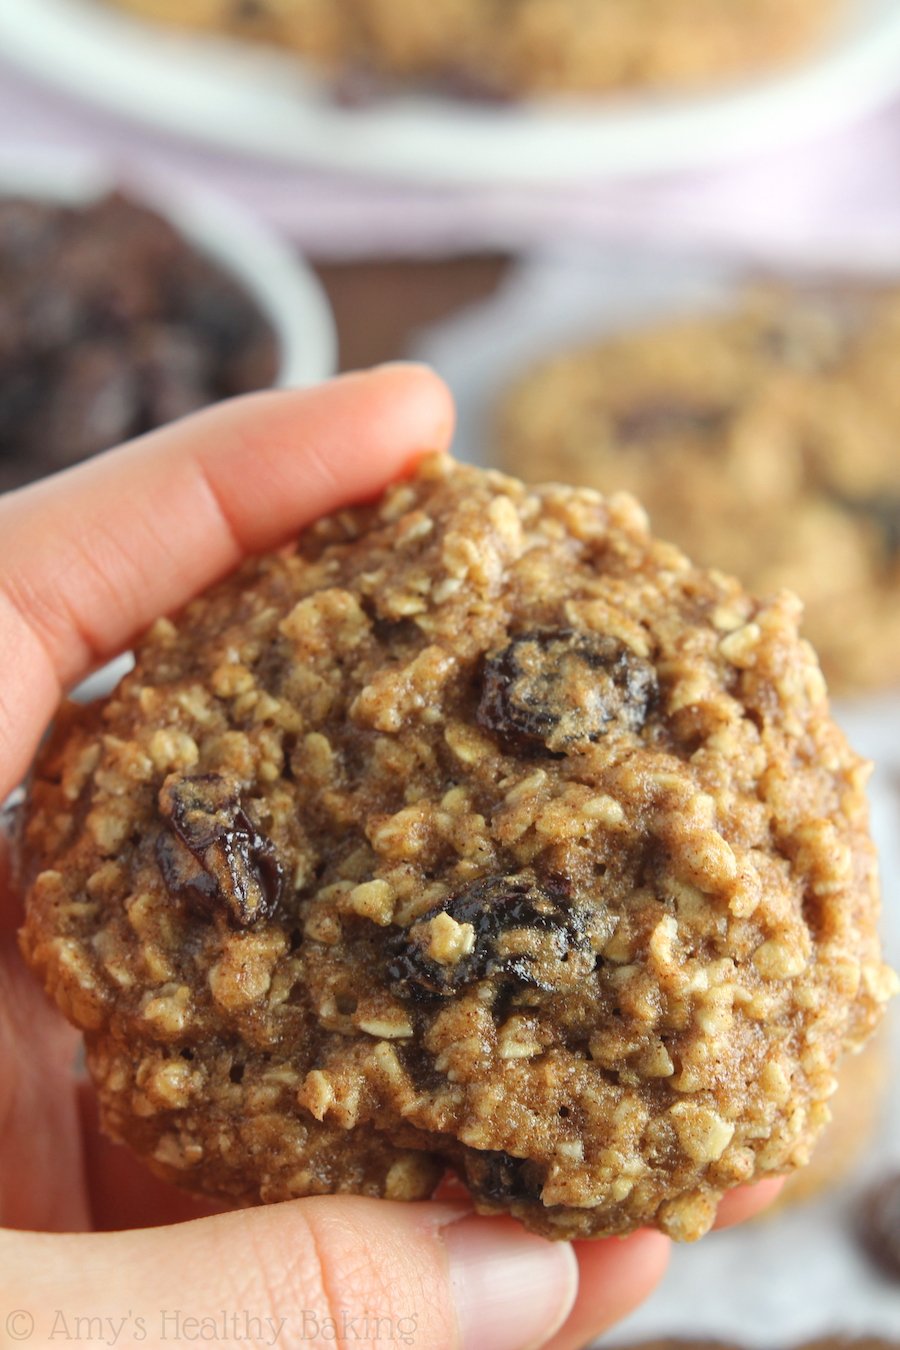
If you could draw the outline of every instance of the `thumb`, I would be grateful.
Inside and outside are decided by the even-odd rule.
[[[271,1346],[280,1350],[323,1345],[346,1347],[385,1343],[435,1350],[526,1350],[544,1345],[570,1313],[577,1289],[577,1264],[570,1245],[543,1241],[507,1219],[483,1219],[456,1205],[395,1203],[350,1197],[330,1197],[291,1202],[142,1231],[64,1236],[0,1232],[0,1344],[5,1320],[10,1337],[40,1348],[74,1340],[121,1346],[201,1342]]]

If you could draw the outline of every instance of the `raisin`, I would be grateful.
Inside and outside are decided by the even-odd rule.
[[[900,1172],[874,1187],[865,1201],[862,1213],[862,1237],[867,1251],[884,1272],[900,1281]]]
[[[800,306],[791,306],[763,327],[757,341],[759,351],[779,365],[808,374],[823,374],[833,370],[839,362],[846,359],[851,345],[867,321],[868,306],[861,295],[850,293],[813,293],[803,296]]]
[[[232,18],[238,22],[255,22],[265,17],[265,7],[261,0],[235,0],[232,9]]]
[[[13,200],[0,202],[0,484],[14,486],[84,458],[220,398],[270,384],[277,361],[275,335],[254,301],[212,262],[192,249],[166,220],[114,193],[81,209]]]
[[[603,635],[566,630],[528,632],[515,637],[507,646],[485,658],[481,694],[476,716],[480,726],[496,735],[506,748],[560,755],[616,731],[636,733],[643,727],[658,690],[655,669],[619,640]]]
[[[437,73],[430,82],[431,91],[440,96],[472,104],[506,106],[513,102],[513,98],[508,88],[490,78],[487,74],[475,70],[462,64],[449,64]]]
[[[499,977],[506,984],[549,992],[568,987],[595,967],[595,957],[585,932],[583,915],[572,906],[566,887],[555,881],[539,886],[531,876],[490,876],[474,882],[427,913],[394,939],[389,954],[388,975],[400,992],[421,999],[452,996],[470,984],[487,977]],[[468,952],[462,948],[459,959],[442,961],[432,955],[433,921],[443,913],[471,930]]]
[[[880,531],[888,561],[892,562],[900,556],[900,495],[879,497],[870,507],[870,515]]]
[[[862,499],[848,498],[841,499],[841,505],[866,520],[873,526],[878,535],[886,557],[886,561],[890,564],[900,556],[900,495],[888,493]]]
[[[43,409],[37,420],[49,458],[55,466],[64,467],[86,458],[98,448],[106,448],[122,442],[135,433],[138,402],[138,380],[126,354],[112,342],[84,339],[73,346],[57,366],[54,386],[43,393]]]
[[[157,837],[156,858],[168,890],[207,915],[223,911],[232,922],[244,928],[274,913],[284,891],[285,875],[272,842],[257,830],[243,808],[236,783],[218,774],[188,776],[171,775],[162,786],[159,796],[159,810],[168,829]]]
[[[729,410],[681,400],[674,396],[651,399],[637,403],[616,417],[614,429],[617,440],[625,444],[638,444],[678,435],[711,435],[721,430],[727,422],[730,414]]]
[[[214,361],[210,350],[196,341],[196,336],[187,329],[173,323],[146,326],[135,345],[134,360],[140,391],[140,406],[137,411],[142,429],[150,429],[187,415],[208,403],[207,391],[215,379]]]
[[[332,100],[337,107],[350,110],[365,109],[379,102],[389,93],[390,86],[384,77],[365,63],[356,62],[345,65],[333,78],[330,89]]]
[[[361,60],[346,65],[333,79],[331,87],[332,98],[337,106],[349,109],[363,109],[403,93],[403,83],[383,71]],[[436,96],[472,104],[500,106],[511,104],[512,100],[509,90],[485,76],[463,65],[449,64],[433,74],[425,83],[426,91]]]
[[[466,1180],[473,1194],[486,1200],[501,1203],[513,1201],[535,1202],[540,1200],[542,1185],[538,1167],[527,1159],[518,1158],[503,1151],[486,1151],[466,1155]]]

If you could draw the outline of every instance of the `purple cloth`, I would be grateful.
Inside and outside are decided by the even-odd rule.
[[[765,257],[815,256],[871,262],[892,261],[900,254],[900,103],[848,130],[806,146],[716,171],[628,183],[585,183],[546,190],[523,187],[431,187],[362,179],[246,159],[151,131],[41,87],[0,62],[0,148],[67,147],[94,151],[115,163],[181,175],[233,196],[316,258],[335,259],[384,256],[433,256],[496,248],[518,250],[544,245],[562,237],[575,241],[620,238],[686,242]]]

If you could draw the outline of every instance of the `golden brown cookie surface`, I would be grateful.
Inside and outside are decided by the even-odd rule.
[[[839,7],[821,0],[425,0],[397,4],[395,0],[111,0],[121,7],[149,18],[188,27],[224,31],[294,50],[338,70],[348,66],[389,79],[426,81],[464,95],[483,97],[559,92],[588,93],[628,87],[690,88],[719,83],[799,57],[826,35]]]
[[[84,1029],[105,1123],[168,1177],[211,1194],[266,1200],[343,1189],[407,1198],[428,1195],[446,1164],[465,1177],[482,1211],[508,1211],[550,1237],[599,1236],[654,1222],[678,1239],[701,1235],[726,1189],[804,1162],[826,1116],[841,1053],[868,1037],[896,983],[879,956],[875,870],[864,795],[866,771],[829,718],[822,679],[789,596],[761,605],[726,577],[694,569],[675,548],[652,540],[636,502],[557,487],[537,489],[435,458],[373,506],[340,513],[305,532],[294,555],[261,558],[151,631],[138,649],[136,669],[102,707],[68,714],[38,764],[22,829],[28,898],[22,949],[68,1016]]]

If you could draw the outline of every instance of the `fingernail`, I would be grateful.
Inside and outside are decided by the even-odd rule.
[[[572,1309],[577,1291],[577,1262],[568,1243],[553,1243],[526,1232],[513,1221],[469,1216],[441,1231],[450,1259],[451,1284],[459,1322],[461,1350],[529,1350],[544,1345],[563,1324]]]

